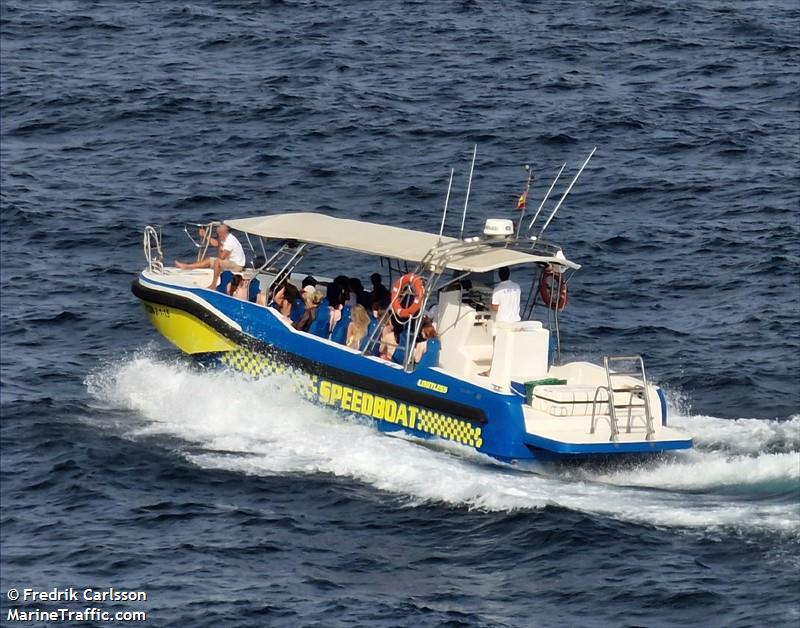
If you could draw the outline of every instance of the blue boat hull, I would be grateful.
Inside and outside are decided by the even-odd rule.
[[[637,447],[621,449],[611,443],[585,451],[532,442],[525,429],[522,401],[520,395],[493,391],[450,376],[434,368],[421,367],[407,373],[399,365],[362,355],[334,342],[294,330],[283,322],[275,311],[210,290],[164,283],[139,275],[131,289],[142,301],[153,324],[169,340],[188,353],[214,358],[226,366],[255,377],[287,373],[298,394],[309,400],[373,420],[383,432],[401,431],[422,439],[438,438],[451,441],[504,461],[584,457],[610,454],[651,452],[679,447]]]

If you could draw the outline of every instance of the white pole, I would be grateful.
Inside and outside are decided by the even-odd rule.
[[[472,160],[465,201],[463,213],[459,238],[463,240],[463,235],[466,215],[469,198],[471,187],[471,183],[473,175],[474,167],[476,156],[477,148],[477,144],[475,144],[474,147]]]
[[[454,168],[451,168],[451,172],[446,197],[439,235],[439,243],[441,243],[446,217],[453,179],[454,173]]]
[[[551,185],[540,204],[529,225],[528,230],[529,232],[543,207],[550,194],[563,171],[566,165],[566,161],[557,174]]]
[[[540,239],[542,235],[570,191],[577,180],[597,149],[595,146],[575,176],[567,189],[564,193],[537,237]]]

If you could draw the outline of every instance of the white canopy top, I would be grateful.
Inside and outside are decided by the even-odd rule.
[[[561,257],[537,255],[477,242],[473,246],[459,247],[449,251],[458,240],[451,237],[440,237],[435,234],[356,220],[330,217],[319,213],[299,212],[240,219],[226,220],[225,224],[236,230],[263,237],[282,240],[289,239],[367,254],[418,263],[434,248],[440,248],[441,254],[435,254],[431,262],[453,270],[473,272],[486,272],[505,266],[542,262],[547,263],[552,262],[576,269],[580,266]]]

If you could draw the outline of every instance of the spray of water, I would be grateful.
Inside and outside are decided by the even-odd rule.
[[[185,365],[144,355],[121,361],[88,377],[87,384],[96,401],[111,410],[128,410],[129,423],[121,428],[131,437],[166,436],[184,442],[183,455],[201,468],[230,470],[247,474],[327,474],[351,478],[407,499],[410,504],[431,502],[492,511],[531,510],[550,505],[621,520],[659,526],[694,528],[730,527],[741,531],[770,530],[796,536],[800,531],[797,496],[800,491],[800,415],[786,422],[751,419],[728,420],[704,416],[677,416],[672,423],[693,435],[696,449],[634,465],[624,464],[609,467],[530,467],[521,471],[455,445],[436,450],[402,438],[387,438],[369,424],[304,401],[292,392],[289,380],[278,377],[253,381],[234,373],[197,371]]]

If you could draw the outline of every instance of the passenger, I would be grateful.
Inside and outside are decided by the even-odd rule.
[[[269,303],[275,304],[275,298],[278,293],[282,290],[285,285],[285,282],[278,285],[272,284],[268,290],[260,293],[257,296],[256,302],[257,304],[265,306]]]
[[[435,328],[437,324],[438,310],[438,299],[430,299],[430,304],[428,308],[424,314],[424,318],[430,321]]]
[[[390,294],[387,288],[382,284],[381,275],[378,273],[374,273],[369,277],[372,284],[371,301],[378,303],[380,307],[385,309],[388,305],[390,300]]]
[[[508,267],[503,267],[498,270],[498,274],[500,281],[495,287],[492,294],[491,309],[495,316],[495,322],[501,325],[512,324],[521,320],[520,313],[520,305],[521,289],[518,284],[510,280],[510,271]],[[479,376],[489,377],[491,368],[480,373]]]
[[[313,276],[309,275],[302,280],[301,288],[304,289],[309,286],[316,288],[318,282]]]
[[[338,289],[340,293],[339,303],[343,306],[348,305],[353,306],[357,303],[356,296],[352,291],[350,285],[350,279],[344,275],[340,275],[335,278],[333,283]]]
[[[341,320],[341,314],[344,304],[342,300],[345,295],[341,290],[340,286],[334,282],[329,288],[327,298],[329,303],[330,313],[328,331],[328,336],[329,338],[337,323]]]
[[[389,319],[393,329],[395,337],[399,340],[404,334],[406,326],[408,322],[407,318],[402,320],[392,314]]]
[[[350,278],[349,282],[350,294],[355,296],[355,303],[364,307],[367,311],[370,307],[371,303],[371,295],[365,291],[362,282],[357,278]]]
[[[299,292],[295,286],[285,281],[275,292],[273,297],[272,306],[280,312],[281,316],[286,319],[290,320],[292,305],[299,296]],[[266,298],[259,299],[259,303],[263,305],[266,304]]]
[[[500,281],[495,287],[492,294],[491,309],[495,314],[495,321],[501,323],[513,323],[521,321],[520,312],[520,305],[521,289],[518,284],[510,280],[510,271],[508,267],[503,267],[498,270],[498,274]]]
[[[284,293],[286,284],[283,283],[276,287],[273,286],[268,292],[271,296],[271,303],[268,304],[280,312],[284,304]],[[258,302],[263,305],[267,305],[269,298],[266,294],[258,296],[262,297]]]
[[[245,301],[249,301],[249,281],[244,279],[242,275],[238,274],[235,274],[228,285],[227,294],[234,297]]]
[[[351,319],[348,325],[345,345],[353,349],[359,350],[362,342],[367,333],[369,325],[370,319],[368,312],[362,305],[358,304],[352,308]]]
[[[385,309],[382,309],[378,303],[378,302],[373,300],[369,309],[370,316],[376,321],[380,321],[385,313]]]
[[[291,320],[291,312],[294,304],[300,297],[300,293],[296,287],[292,284],[287,282],[284,286],[282,298],[281,311],[282,316]]]
[[[326,292],[326,297],[330,303],[336,302],[337,304],[341,302],[340,294],[341,290],[340,286],[334,281],[327,285]]]
[[[328,338],[330,334],[329,321],[331,310],[328,298],[324,296],[319,303],[314,314],[314,318],[308,329],[309,333],[322,338]]]
[[[226,292],[229,296],[233,296],[233,295],[236,290],[241,284],[243,279],[242,275],[238,274],[234,274],[227,286]]]
[[[315,318],[320,302],[324,299],[324,295],[321,290],[317,289],[310,285],[306,285],[302,292],[305,309],[302,317],[293,326],[298,330],[303,331],[307,331]]]
[[[394,353],[398,345],[398,337],[395,332],[395,328],[389,320],[383,327],[381,335],[381,341],[379,349],[379,356],[383,359],[391,361]]]
[[[176,267],[183,270],[202,268],[213,268],[213,277],[209,289],[215,289],[222,270],[229,270],[236,273],[243,271],[246,261],[246,257],[241,244],[235,236],[231,234],[227,225],[222,224],[217,227],[217,238],[209,237],[209,245],[218,249],[217,257],[207,257],[197,262],[191,263],[175,262]],[[205,228],[200,228],[199,233],[202,238],[207,237]]]
[[[428,344],[428,340],[432,339],[437,337],[436,331],[431,321],[423,322],[423,323],[414,348],[413,356],[413,360],[415,364],[420,362],[427,349]]]

